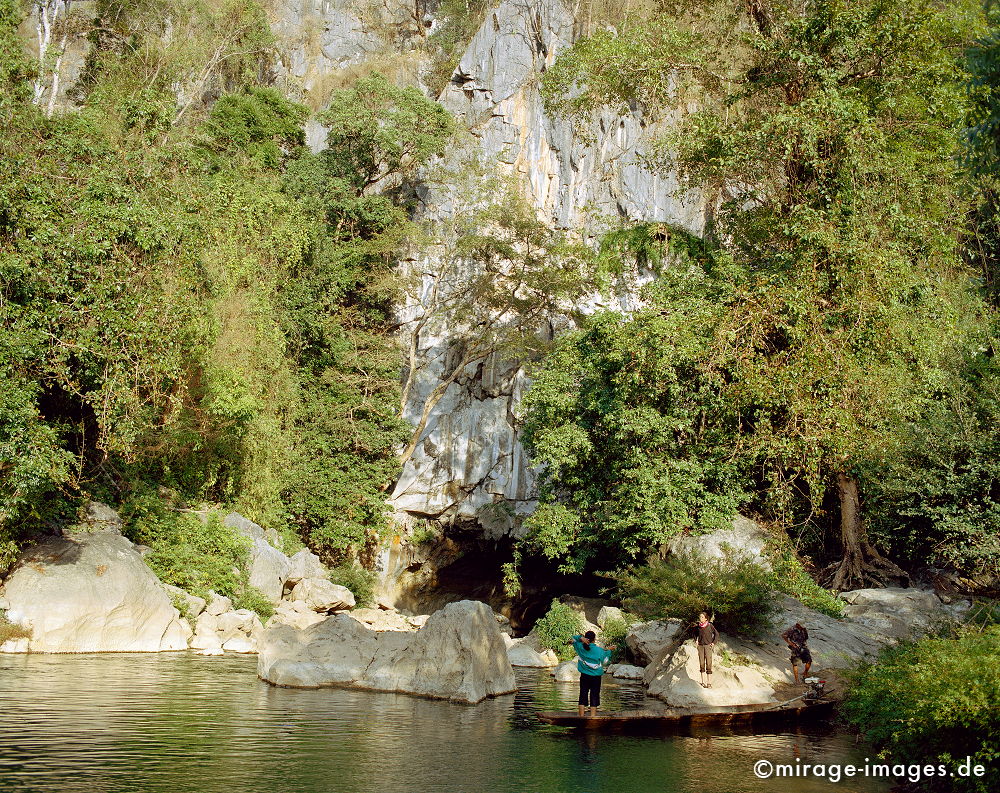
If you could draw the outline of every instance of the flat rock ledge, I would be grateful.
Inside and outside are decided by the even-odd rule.
[[[303,688],[341,686],[380,691],[404,693],[471,704],[516,690],[515,677],[497,621],[491,609],[484,602],[460,601],[448,605],[430,616],[425,625],[415,632],[373,630],[346,614],[335,614],[303,629],[280,623],[272,623],[264,631],[259,645],[258,674],[260,678],[277,686]]]

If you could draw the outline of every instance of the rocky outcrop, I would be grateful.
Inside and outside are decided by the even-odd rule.
[[[761,703],[777,701],[774,695],[774,680],[768,678],[763,670],[750,661],[727,662],[721,655],[721,649],[729,649],[720,641],[713,664],[712,689],[700,686],[699,667],[697,649],[693,641],[684,643],[677,651],[664,658],[649,678],[648,693],[663,700],[671,706],[683,708]]]
[[[275,604],[281,600],[285,584],[291,570],[291,562],[276,546],[282,542],[276,532],[264,530],[261,526],[234,512],[224,518],[223,523],[236,531],[250,542],[248,570],[250,585],[257,589]]]
[[[649,694],[677,707],[697,707],[774,701],[775,690],[793,682],[788,649],[779,634],[798,621],[807,628],[813,661],[811,674],[824,676],[853,667],[901,638],[913,638],[961,616],[962,606],[946,607],[931,593],[902,590],[865,590],[843,593],[842,598],[862,611],[839,620],[812,610],[793,598],[775,593],[777,607],[770,630],[757,639],[739,638],[722,634],[716,646],[712,690],[700,687],[697,654],[693,639],[683,642],[674,652],[662,652],[644,671]],[[904,634],[886,628],[897,624],[898,619],[911,626]]]
[[[674,176],[651,172],[641,162],[645,136],[658,124],[673,124],[671,115],[653,122],[639,113],[602,112],[583,130],[546,112],[539,91],[539,77],[579,33],[578,7],[562,0],[501,0],[487,15],[438,100],[470,131],[467,151],[443,169],[460,170],[462,161],[478,163],[515,182],[544,220],[561,229],[581,230],[592,239],[621,220],[659,221],[701,230],[706,206],[698,195],[683,195]],[[478,524],[487,537],[518,533],[521,518],[532,510],[536,495],[535,474],[520,442],[515,415],[527,382],[519,362],[492,355],[469,365],[449,387],[430,417],[412,457],[405,465],[392,494],[392,503],[399,516]],[[415,424],[429,393],[442,381],[461,333],[448,316],[421,322],[440,296],[438,279],[445,254],[432,251],[403,265],[417,285],[399,310],[404,335],[420,323],[414,349],[416,369],[408,385],[404,416]],[[430,177],[421,192],[422,220],[436,231],[467,211],[465,189],[453,173],[437,182]],[[634,308],[637,283],[623,282],[616,297],[593,297],[583,309]],[[553,325],[565,324],[565,318],[553,317]]]
[[[912,639],[948,624],[963,616],[970,608],[967,600],[956,600],[946,605],[935,592],[910,588],[887,587],[875,589],[862,589],[843,593],[839,596],[846,604],[845,615],[874,633],[883,635],[895,640]]]
[[[503,639],[492,611],[484,603],[461,601],[449,605],[430,616],[425,626],[413,633],[398,631],[374,632],[346,614],[333,615],[303,630],[282,624],[271,624],[264,632],[258,663],[258,675],[274,685],[308,688],[337,685],[375,690],[401,692],[465,703],[473,703],[515,690],[514,674],[506,655]]]
[[[25,551],[3,585],[1,595],[7,603],[7,619],[31,630],[31,638],[3,650],[60,653],[99,652],[144,652],[186,649],[192,629],[181,617],[163,586],[144,562],[136,546],[120,534],[117,516],[105,505],[90,505],[84,521],[63,537],[51,538]]]
[[[765,569],[772,569],[766,551],[770,536],[755,522],[742,516],[737,516],[730,527],[699,535],[684,535],[676,538],[669,543],[668,547],[671,553],[684,553],[712,559],[722,558],[728,554],[749,558]]]
[[[662,619],[637,624],[632,626],[626,636],[626,644],[632,657],[639,665],[646,666],[664,655],[673,653],[683,639],[686,631],[686,624],[678,619]]]
[[[355,599],[350,590],[343,586],[334,584],[326,579],[316,578],[305,579],[296,584],[290,593],[289,600],[303,602],[314,611],[327,613],[337,610],[349,609],[355,607]]]

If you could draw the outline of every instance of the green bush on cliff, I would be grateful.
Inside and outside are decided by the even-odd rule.
[[[629,624],[625,619],[611,618],[605,624],[599,633],[599,640],[602,646],[607,647],[612,644],[616,646],[612,653],[612,663],[620,663],[626,658],[626,645],[625,640],[629,630]]]
[[[819,585],[805,569],[802,563],[790,549],[780,549],[768,554],[772,569],[770,579],[774,589],[794,597],[808,607],[834,618],[841,618],[844,613],[844,602],[837,598],[835,594]]]
[[[264,623],[274,614],[275,609],[269,598],[256,588],[243,581],[240,588],[232,598],[234,609],[246,609],[254,611]]]
[[[574,656],[573,650],[567,645],[567,641],[573,636],[581,633],[583,625],[580,615],[571,606],[554,599],[545,615],[535,623],[532,632],[537,636],[541,649],[552,649],[563,661]]]
[[[736,633],[755,633],[768,627],[774,609],[770,575],[750,558],[730,554],[723,558],[707,558],[686,553],[672,554],[666,561],[656,561],[646,566],[621,571],[617,575],[618,589],[624,605],[630,610],[648,619],[675,618],[694,621],[702,611],[714,616],[715,623],[720,629]]]
[[[843,710],[848,720],[893,762],[918,763],[946,763],[952,772],[967,757],[986,767],[986,776],[977,778],[957,776],[934,780],[938,789],[984,793],[1000,789],[1000,670],[1000,627],[993,626],[979,633],[971,631],[956,638],[930,638],[884,650],[876,662],[859,668],[854,675]]]
[[[375,603],[376,574],[356,563],[346,562],[331,569],[329,573],[329,580],[333,583],[343,586],[350,590],[355,598],[357,607],[364,608],[373,607]]]
[[[246,569],[250,542],[233,529],[223,524],[217,512],[212,512],[203,520],[194,514],[175,510],[153,493],[130,500],[122,509],[124,532],[128,538],[151,549],[144,557],[147,564],[163,582],[177,586],[198,597],[209,598],[209,590],[237,600],[246,590]]]

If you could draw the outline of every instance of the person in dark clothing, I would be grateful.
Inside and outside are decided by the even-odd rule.
[[[567,643],[572,645],[578,656],[578,670],[580,674],[579,716],[584,717],[586,707],[590,706],[590,717],[597,717],[597,709],[600,705],[600,692],[603,675],[615,646],[611,645],[606,649],[596,645],[596,634],[592,631],[587,631],[583,636],[575,635]]]
[[[811,652],[807,646],[808,630],[797,621],[794,626],[785,631],[782,636],[791,651],[790,660],[792,667],[795,683],[799,684],[798,661],[802,661],[804,665],[802,676],[803,681],[808,674],[812,663]]]
[[[707,613],[703,612],[699,614],[699,620],[697,624],[697,645],[701,685],[706,688],[712,688],[712,664],[714,647],[719,635],[717,630],[710,621]]]

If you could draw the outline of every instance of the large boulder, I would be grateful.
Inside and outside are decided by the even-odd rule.
[[[416,627],[406,618],[395,611],[373,608],[352,609],[349,613],[350,616],[373,630],[380,631],[390,630],[395,631],[413,631]]]
[[[648,694],[661,699],[671,706],[685,708],[763,703],[776,701],[774,694],[774,684],[752,662],[748,663],[742,660],[726,662],[717,648],[713,664],[712,689],[701,687],[697,649],[693,640],[684,643],[647,678]]]
[[[625,615],[620,608],[612,606],[602,606],[598,612],[596,619],[597,625],[602,629],[606,628],[607,624],[612,621],[616,621],[627,622]]]
[[[295,585],[291,592],[289,599],[293,601],[300,601],[305,603],[316,612],[329,612],[337,610],[354,608],[355,604],[355,597],[348,588],[334,584],[326,579],[309,578],[301,581]]]
[[[234,512],[226,516],[223,522],[250,541],[248,574],[250,585],[256,588],[274,604],[280,602],[292,564],[288,557],[274,546],[269,539],[280,543],[280,539],[276,533],[267,531],[255,523]]]
[[[171,585],[164,585],[165,589],[170,595],[175,603],[181,603],[184,607],[180,610],[185,613],[188,618],[195,619],[205,610],[207,603],[205,599],[189,593],[182,588]]]
[[[905,631],[907,638],[934,627],[951,614],[948,608],[915,590],[862,590],[844,595],[849,602],[847,619],[837,619],[812,610],[793,598],[774,592],[776,609],[770,628],[756,638],[738,638],[722,634],[716,646],[712,690],[700,689],[696,650],[693,640],[685,642],[676,652],[663,653],[646,668],[644,675],[649,694],[679,707],[737,704],[772,701],[775,689],[793,681],[788,648],[779,635],[798,621],[809,631],[809,646],[813,659],[811,674],[825,675],[856,666],[859,662],[873,658],[882,648],[895,642],[903,631],[893,629],[894,619],[911,620],[917,628]],[[859,618],[850,614],[853,609],[863,609]]]
[[[552,676],[559,682],[578,682],[580,677],[578,663],[574,658],[561,663],[552,670]]]
[[[723,558],[726,554],[727,550],[738,555],[749,557],[766,569],[770,569],[770,563],[765,552],[769,539],[768,533],[753,521],[742,516],[737,516],[730,527],[699,535],[682,535],[672,540],[667,547],[671,553],[685,553],[710,558]]]
[[[518,639],[509,639],[505,641],[509,661],[514,666],[541,668],[553,667],[559,665],[559,657],[550,649],[542,649],[536,634],[530,633],[526,636]]]
[[[308,579],[327,579],[328,572],[318,556],[307,549],[303,548],[293,555],[289,561],[289,568],[285,580],[287,589],[303,580]]]
[[[516,688],[513,670],[508,660],[499,628],[491,610],[484,603],[460,600],[431,615],[425,626],[414,633],[398,631],[373,631],[346,614],[333,615],[303,630],[272,621],[263,634],[258,661],[258,673],[261,678],[276,685],[309,688],[327,685],[345,685],[365,689],[401,692],[474,704],[487,697],[513,692]]]
[[[897,640],[911,639],[952,622],[962,614],[966,606],[966,601],[959,601],[947,607],[934,592],[913,588],[888,587],[884,588],[855,590],[841,593],[840,598],[847,604],[844,610],[846,616],[875,633]]]
[[[643,680],[644,676],[644,668],[639,666],[624,664],[618,664],[614,666],[613,670],[609,668],[609,671],[614,678],[632,680]]]
[[[639,665],[646,666],[665,655],[673,653],[683,639],[686,631],[686,624],[680,619],[660,619],[637,624],[632,626],[626,636],[626,644],[632,656]]]
[[[298,629],[303,629],[323,620],[325,616],[314,611],[304,601],[282,601],[276,608],[274,614],[267,624],[286,624]]]
[[[135,546],[118,532],[118,523],[112,509],[101,505],[92,505],[83,523],[63,537],[49,539],[27,550],[20,558],[17,566],[4,583],[1,593],[8,603],[7,619],[32,630],[31,639],[20,644],[21,649],[31,652],[133,652],[179,650],[187,647],[191,630],[172,603],[169,595],[152,571],[145,564]]]

